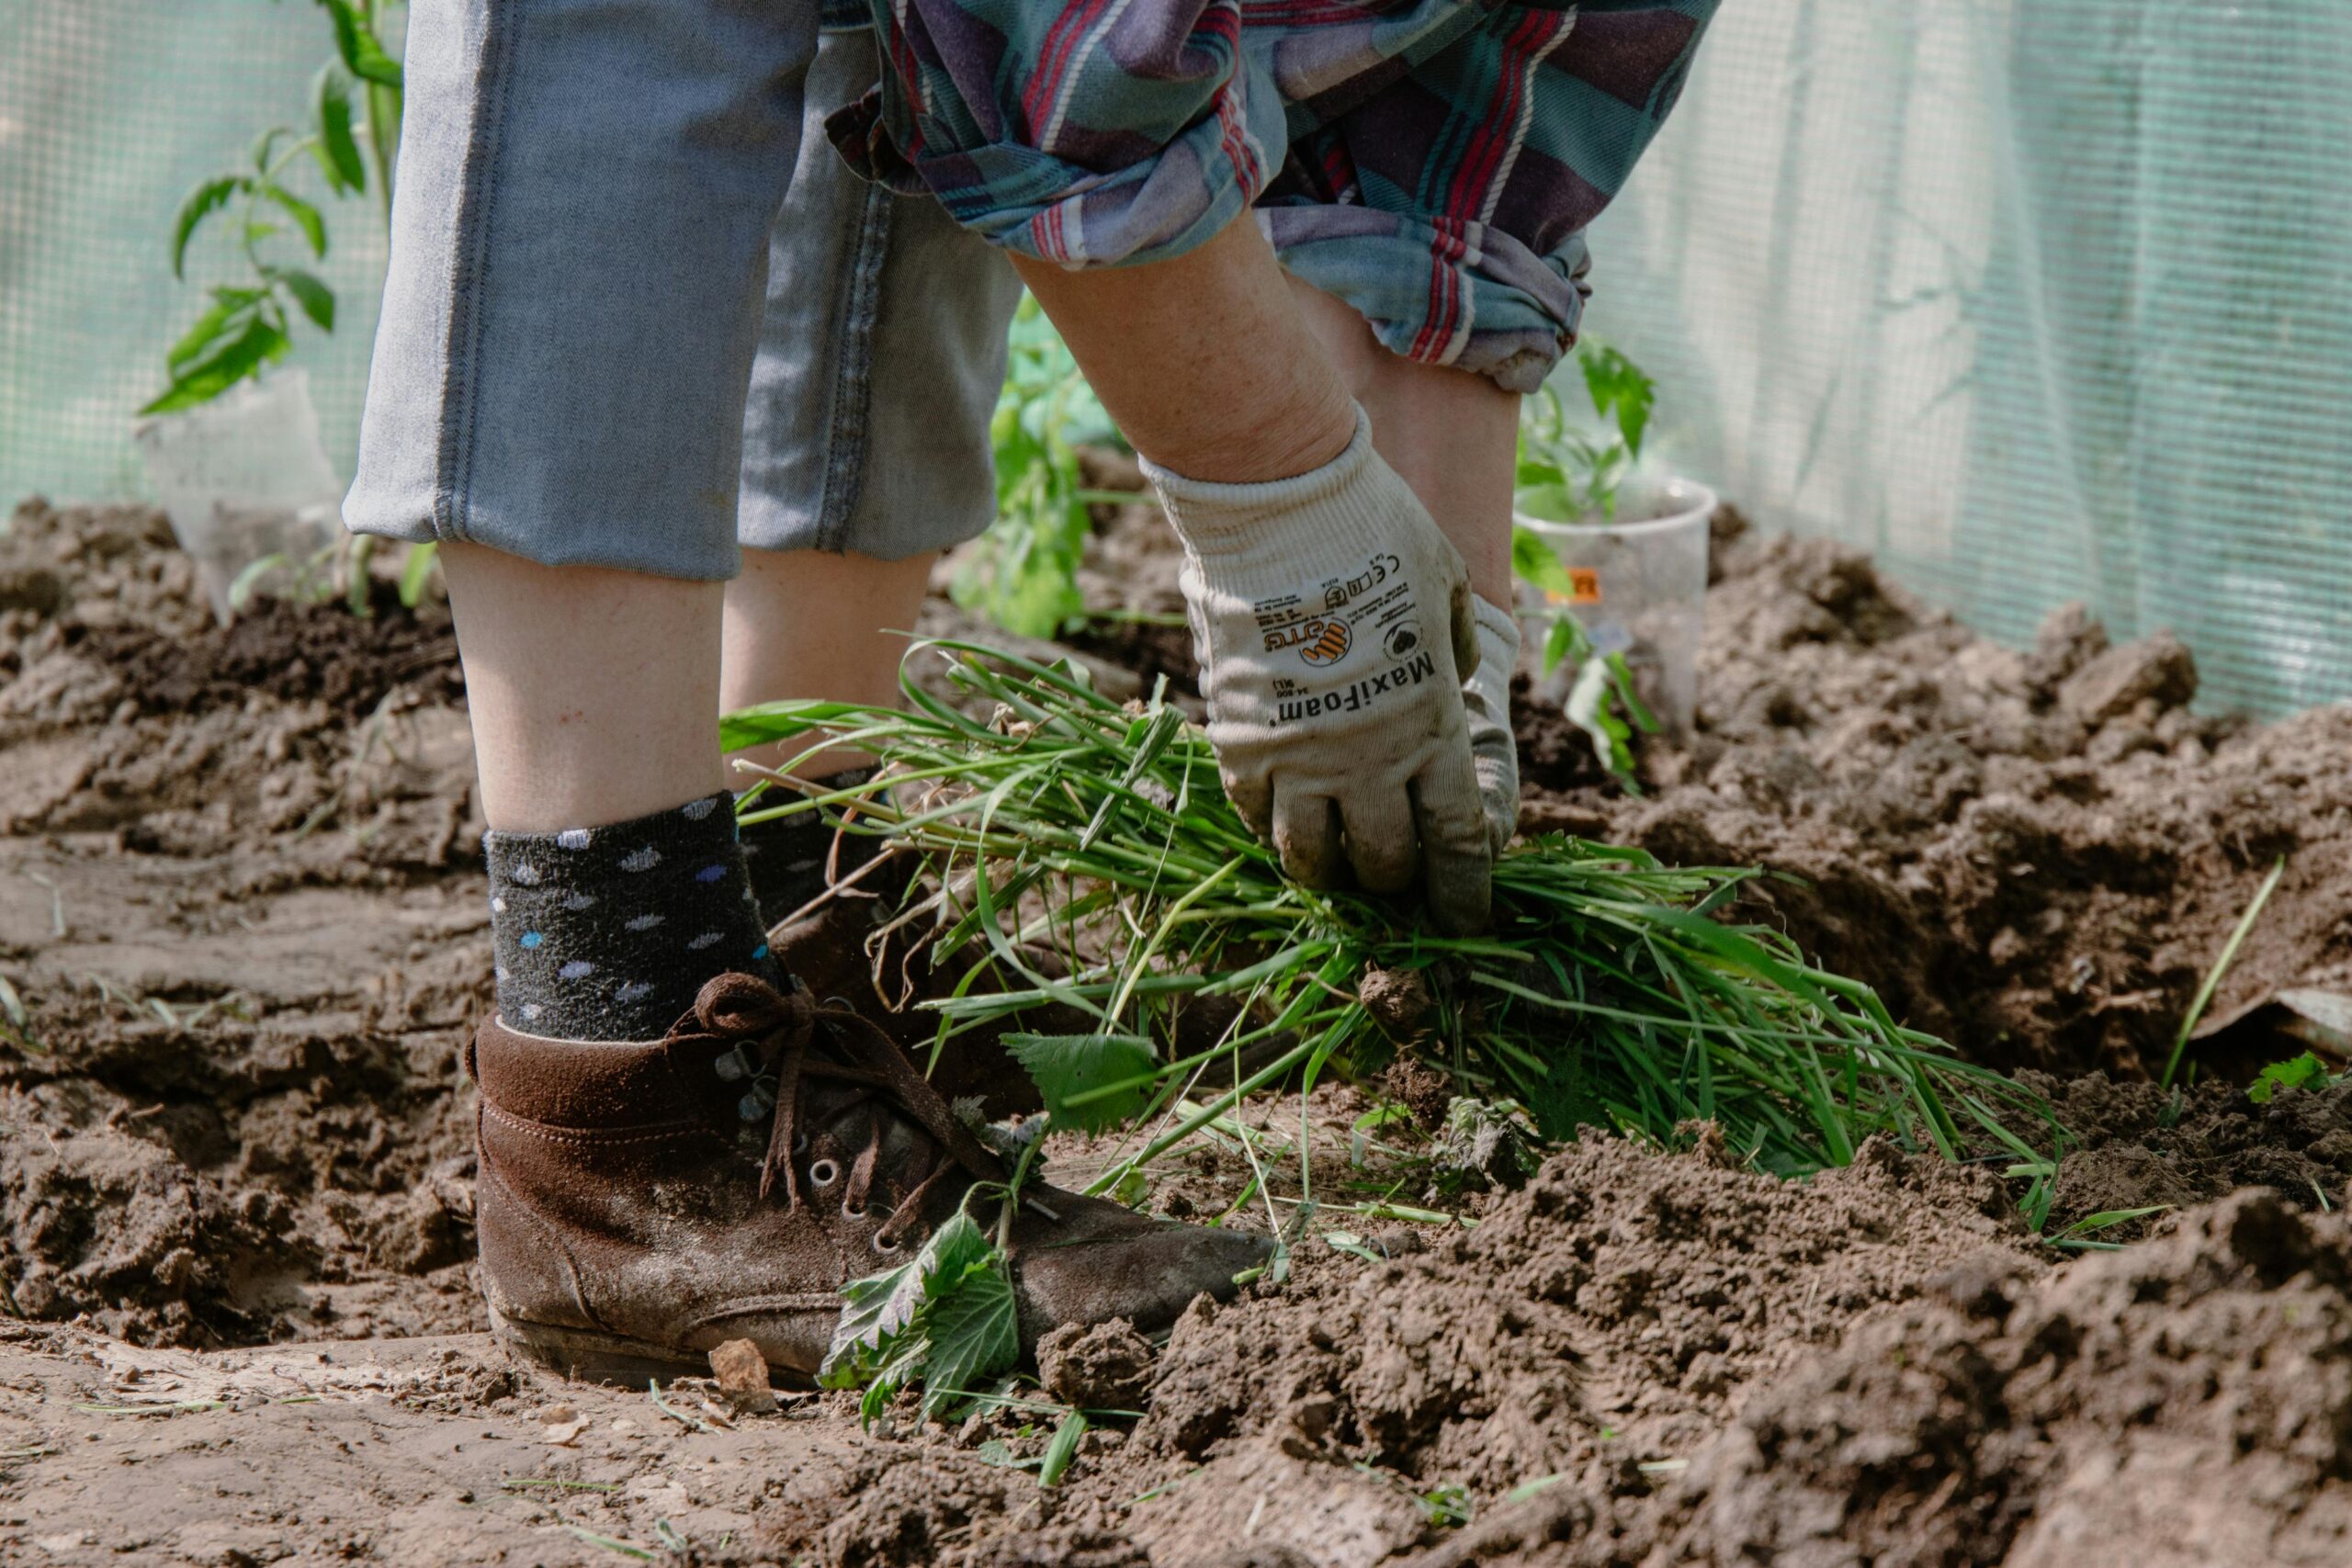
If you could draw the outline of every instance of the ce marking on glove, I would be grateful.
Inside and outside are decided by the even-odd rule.
[[[1357,597],[1373,590],[1402,571],[1402,559],[1394,553],[1382,552],[1370,557],[1365,572],[1347,579],[1331,579],[1323,587],[1324,607],[1327,613],[1342,610]]]

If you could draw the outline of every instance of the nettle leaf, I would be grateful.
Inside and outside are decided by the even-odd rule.
[[[332,332],[334,324],[335,298],[331,288],[314,275],[301,268],[271,269],[268,275],[286,287],[306,316],[323,331]]]
[[[272,182],[260,186],[259,195],[281,207],[302,231],[315,257],[326,255],[328,242],[323,218],[312,204]]]
[[[319,133],[313,148],[329,185],[337,193],[365,191],[367,172],[355,137],[351,76],[338,62],[331,62],[322,68],[313,81],[312,98]]]
[[[908,1326],[924,1296],[918,1258],[897,1269],[847,1282],[841,1288],[845,1303],[818,1375],[820,1385],[831,1388],[856,1387],[879,1365],[881,1348]]]
[[[1007,1034],[1003,1042],[1037,1085],[1056,1129],[1101,1132],[1119,1124],[1142,1108],[1159,1061],[1148,1042],[1133,1036]]]
[[[968,1395],[977,1383],[1011,1367],[1019,1358],[1017,1313],[1008,1268],[984,1229],[961,1212],[939,1228],[907,1265],[844,1285],[844,1308],[819,1374],[820,1384],[831,1388],[867,1387],[861,1411],[870,1420],[901,1390],[919,1379],[925,1383],[924,1415],[930,1417],[949,1401]]]
[[[1015,1364],[1019,1357],[1017,1310],[1012,1281],[1002,1261],[991,1249],[989,1257],[967,1267],[936,1301],[929,1320],[930,1351],[922,1371],[925,1386],[923,1414],[928,1419],[949,1403],[979,1391],[980,1383]]]
[[[222,175],[202,182],[185,197],[175,216],[171,246],[172,267],[175,277],[184,276],[185,253],[194,234],[206,217],[223,207],[231,197],[250,184],[243,175]]]
[[[329,14],[340,58],[351,73],[359,79],[399,89],[402,85],[402,69],[399,62],[390,56],[368,24],[346,0],[319,0]]]

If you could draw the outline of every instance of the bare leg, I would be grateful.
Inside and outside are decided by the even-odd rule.
[[[445,542],[439,558],[447,584],[464,664],[484,813],[490,828],[508,833],[538,833],[631,819],[717,791],[725,782],[711,717],[718,701],[721,585],[590,567],[547,567],[479,545]]]
[[[1060,332],[1109,413],[1139,454],[1179,474],[1215,482],[1250,482],[1291,477],[1337,457],[1355,434],[1348,389],[1308,328],[1270,245],[1253,221],[1244,217],[1202,246],[1173,259],[1138,266],[1071,272],[1016,255],[1012,264]]]
[[[723,666],[718,693],[720,712],[794,696],[894,705],[899,697],[899,667],[908,641],[900,634],[913,630],[935,557],[926,554],[894,562],[852,553],[745,550],[743,574],[726,586]],[[836,748],[800,765],[800,775],[812,778],[871,761],[865,753]],[[796,743],[748,753],[757,762],[777,766],[803,750]]]
[[[1333,367],[1371,419],[1374,447],[1412,489],[1466,562],[1474,590],[1493,604],[1511,604],[1510,536],[1520,399],[1478,375],[1408,360],[1383,346],[1352,307],[1293,277],[1288,281],[1302,315]]]

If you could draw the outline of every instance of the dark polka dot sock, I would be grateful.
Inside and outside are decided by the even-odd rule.
[[[721,793],[630,821],[545,834],[486,833],[498,1010],[507,1027],[540,1036],[581,1041],[639,1041],[659,1038],[690,1008],[702,985],[721,973],[740,970],[786,984],[769,951],[747,876],[729,794]]]
[[[835,855],[836,830],[820,813],[811,811],[745,826],[741,832],[751,886],[765,923],[771,928],[802,909],[826,889],[829,857]],[[859,834],[842,834],[834,870],[844,880],[879,852],[879,840]],[[850,788],[873,777],[873,769],[857,767],[809,782],[819,792]],[[778,804],[791,797],[770,794],[760,804]],[[860,886],[878,894],[887,891],[881,884],[870,881]]]

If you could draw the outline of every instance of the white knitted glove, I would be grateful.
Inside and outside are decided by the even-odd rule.
[[[1515,739],[1510,718],[1510,690],[1521,647],[1521,631],[1513,615],[1474,593],[1474,610],[1481,661],[1464,682],[1463,691],[1478,786],[1487,819],[1490,849],[1498,857],[1515,833],[1520,806],[1520,779]]]
[[[1369,423],[1360,411],[1354,440],[1327,466],[1287,479],[1250,484],[1206,483],[1143,465],[1188,552],[1181,580],[1210,713],[1208,730],[1228,795],[1252,830],[1273,844],[1288,874],[1311,886],[1333,887],[1351,865],[1360,886],[1380,894],[1404,891],[1419,874],[1433,915],[1450,931],[1483,927],[1490,899],[1491,838],[1474,769],[1461,673],[1479,657],[1465,566],[1409,489],[1373,450]]]

